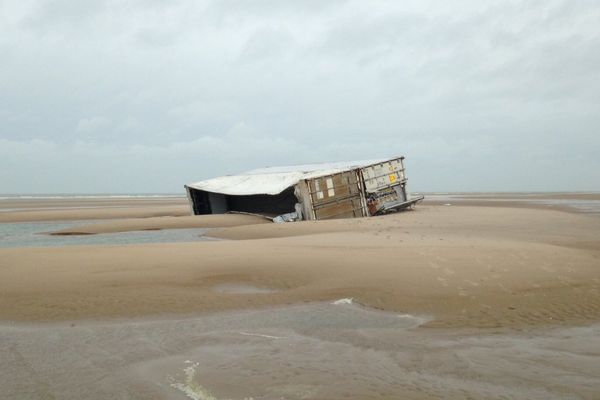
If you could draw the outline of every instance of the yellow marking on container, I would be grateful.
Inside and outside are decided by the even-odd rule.
[[[390,176],[389,174],[389,179],[390,183],[394,183],[395,182],[397,178],[395,174],[391,174]]]

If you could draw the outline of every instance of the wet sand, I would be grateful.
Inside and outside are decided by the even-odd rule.
[[[7,320],[54,320],[215,311],[352,297],[371,307],[398,312],[431,314],[437,317],[426,326],[494,328],[579,323],[600,317],[600,219],[567,213],[519,208],[421,206],[414,211],[375,218],[281,224],[264,223],[216,228],[206,232],[208,236],[230,240],[190,243],[170,243],[118,246],[74,246],[58,248],[0,248],[0,318]],[[252,284],[279,290],[268,295],[233,295],[210,290],[214,284]],[[233,226],[246,216],[218,216],[221,220],[231,218]],[[114,221],[115,226],[123,228],[124,221]],[[171,219],[166,218],[164,227],[172,226]]]
[[[431,194],[426,194],[425,204],[434,205],[472,206],[532,208],[563,211],[575,213],[582,213],[600,216],[600,192],[582,192],[578,193],[560,192],[555,193],[468,193],[446,194],[435,193]]]
[[[152,399],[249,399],[439,399],[594,399],[600,388],[600,325],[580,328],[558,328],[502,334],[470,333],[460,330],[428,330],[420,327],[429,317],[383,312],[344,302],[336,303],[315,303],[195,316],[108,321],[37,324],[0,325],[0,385],[6,398],[103,399],[107,398]]]
[[[75,227],[49,232],[52,235],[70,235],[93,234],[124,232],[147,230],[158,230],[192,228],[214,228],[264,224],[272,225],[272,222],[267,218],[259,216],[238,214],[227,214],[229,215],[180,216],[176,217],[172,216],[137,218],[128,218],[115,220],[107,222],[98,222],[91,224],[83,224]]]
[[[0,223],[35,221],[54,221],[77,220],[156,217],[163,216],[184,216],[190,214],[190,209],[186,197],[112,198],[107,198],[6,198],[0,199]]]
[[[43,398],[44,389],[62,398],[113,393],[93,384],[87,389],[70,380],[56,382],[48,368],[34,365],[37,356],[68,372],[68,355],[53,354],[52,343],[87,343],[89,349],[68,353],[90,367],[89,372],[102,382],[131,394],[137,389],[153,398],[186,398],[185,385],[200,389],[217,398],[441,398],[593,398],[600,389],[599,358],[596,341],[600,319],[600,218],[592,215],[524,207],[511,203],[511,207],[422,205],[409,212],[374,218],[280,224],[265,223],[246,216],[135,218],[140,209],[132,205],[127,220],[112,220],[69,229],[74,233],[100,234],[140,229],[170,229],[192,223],[211,228],[206,234],[221,241],[115,246],[85,246],[0,249],[0,340],[4,342],[0,378],[12,382],[12,393],[32,389],[30,398]],[[325,335],[319,327],[289,325],[297,307],[309,306],[304,315],[322,315],[321,305],[349,297],[373,313],[408,314],[419,324],[364,331],[355,313],[349,317],[346,328],[334,327]],[[11,371],[15,364],[39,377],[33,389]],[[224,325],[211,325],[210,319],[245,321],[234,334]],[[137,344],[142,347],[119,356],[114,339]],[[119,365],[132,381],[111,377],[111,365]],[[291,338],[286,344],[263,342],[271,336]],[[327,391],[330,381],[349,382],[345,390],[343,385]],[[157,331],[140,329],[146,323],[163,326]],[[172,333],[183,324],[191,330],[184,335]],[[195,365],[190,382],[183,369]],[[281,322],[268,325],[268,315]],[[176,381],[169,381],[161,371],[166,371]],[[111,326],[97,332],[92,326]]]

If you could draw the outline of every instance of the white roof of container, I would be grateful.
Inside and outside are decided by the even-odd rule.
[[[209,192],[218,193],[229,195],[251,195],[262,194],[275,195],[280,193],[304,179],[333,174],[378,163],[389,160],[390,159],[380,159],[376,160],[368,160],[314,164],[278,167],[270,167],[251,170],[238,175],[231,175],[214,178],[193,183],[187,185],[188,187]]]

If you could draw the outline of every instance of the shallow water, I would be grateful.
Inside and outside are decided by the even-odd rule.
[[[600,392],[600,325],[516,334],[475,335],[462,332],[418,328],[429,318],[383,312],[362,307],[347,300],[336,303],[316,303],[247,311],[215,314],[198,317],[102,322],[0,325],[0,398],[39,399],[101,399],[112,398],[135,399],[247,399],[398,398],[567,399],[592,398]]]
[[[212,289],[216,292],[220,293],[235,294],[265,294],[274,293],[278,291],[277,289],[262,287],[255,286],[243,283],[226,283],[224,284],[215,285]]]
[[[574,199],[552,198],[548,195],[549,198],[540,198],[539,195],[515,194],[513,198],[508,195],[502,195],[502,197],[495,197],[489,194],[474,194],[470,195],[462,194],[427,194],[426,199],[430,201],[435,201],[446,202],[446,205],[452,205],[452,201],[461,202],[467,202],[471,201],[482,202],[509,202],[531,204],[545,206],[550,208],[555,207],[565,208],[580,213],[585,214],[600,215],[600,200],[592,199]]]
[[[73,227],[94,222],[86,221],[53,222],[0,223],[0,248],[13,247],[51,247],[73,245],[111,245],[147,243],[182,242],[209,240],[201,235],[206,234],[207,229],[175,229],[110,233],[90,235],[49,235],[44,233]]]

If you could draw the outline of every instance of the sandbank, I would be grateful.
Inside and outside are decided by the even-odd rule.
[[[537,325],[580,324],[598,320],[600,313],[600,218],[561,212],[522,208],[420,206],[414,211],[373,218],[281,224],[263,223],[212,229],[209,235],[229,240],[211,242],[113,246],[73,246],[66,248],[13,248],[0,250],[0,320],[37,321],[129,317],[186,313],[202,313],[352,297],[358,302],[375,308],[406,313],[431,315],[435,318],[424,327],[503,328],[520,328]],[[222,284],[246,284],[269,289],[262,293],[225,293],[213,289]]]

